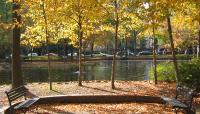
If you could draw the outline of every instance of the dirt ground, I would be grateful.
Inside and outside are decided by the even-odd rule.
[[[47,83],[30,83],[26,85],[26,86],[32,94],[29,96],[36,96],[41,97],[41,96],[64,95],[71,95],[75,94],[84,95],[120,95],[139,95],[143,96],[147,95],[154,96],[162,96],[173,97],[175,96],[175,92],[176,84],[174,83],[160,82],[156,85],[152,82],[148,81],[116,81],[115,83],[116,89],[111,89],[111,83],[108,81],[90,81],[88,82],[83,82],[83,86],[79,87],[77,82],[55,83],[53,83],[53,89],[51,92],[49,89],[49,84]],[[61,114],[96,114],[108,114],[113,113],[113,114],[117,113],[119,114],[123,113],[132,114],[168,114],[174,113],[174,111],[170,106],[161,104],[147,103],[121,103],[117,104],[53,104],[39,105],[32,107],[31,111],[27,113],[31,113],[52,114],[56,113]],[[8,102],[6,96],[4,92],[10,89],[10,85],[0,85],[0,108],[8,106]],[[199,106],[200,102],[200,98],[195,98],[195,105]]]

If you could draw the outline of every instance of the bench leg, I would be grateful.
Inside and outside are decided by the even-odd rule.
[[[179,109],[175,108],[175,114],[178,114],[178,110]]]
[[[26,114],[27,110],[28,109],[24,109],[21,111],[25,114]]]

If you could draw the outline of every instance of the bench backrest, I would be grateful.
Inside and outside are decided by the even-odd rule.
[[[194,95],[194,90],[188,87],[181,85],[177,85],[176,92],[176,99],[177,99],[184,103],[190,108],[192,108],[193,99]]]
[[[24,97],[25,101],[26,100],[26,96],[27,90],[24,86],[20,86],[20,87],[15,88],[9,91],[7,91],[5,92],[8,98],[9,104],[11,106],[12,106],[12,102],[19,98]]]

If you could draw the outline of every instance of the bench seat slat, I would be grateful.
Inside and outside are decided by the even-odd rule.
[[[174,106],[172,107],[183,108],[188,108],[188,106],[178,100],[173,98],[173,99],[166,97],[163,96],[160,98],[170,105]]]
[[[37,102],[39,98],[32,98],[34,99],[30,99],[26,100],[13,108],[17,110],[23,109],[27,109],[28,108],[36,102]]]

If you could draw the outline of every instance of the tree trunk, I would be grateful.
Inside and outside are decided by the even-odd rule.
[[[198,37],[198,44],[197,55],[198,59],[200,56],[200,18],[199,20],[199,30],[198,35],[199,39]],[[200,14],[199,13],[199,15],[200,15]]]
[[[13,37],[12,54],[12,88],[15,88],[20,86],[23,85],[23,81],[21,65],[20,50],[20,34],[21,36],[20,30],[21,18],[20,14],[19,14],[16,12],[20,10],[20,6],[19,2],[18,2],[14,0],[13,1],[13,14],[11,15],[13,15],[12,19],[13,17],[13,21],[15,24],[13,30]],[[19,24],[16,24],[17,23]]]
[[[137,34],[135,30],[133,32],[134,37],[133,42],[133,51],[135,55],[136,53],[137,50],[136,49],[137,42],[136,44],[137,38]]]
[[[63,44],[64,52],[63,54],[64,58],[64,65],[67,61],[66,53],[67,45],[66,43],[65,43]]]
[[[128,55],[128,50],[127,45],[128,47],[128,39],[125,35],[125,59],[127,59]]]
[[[114,80],[115,82],[115,73],[116,59],[117,44],[118,38],[118,29],[119,23],[118,10],[117,1],[115,0],[115,7],[116,19],[115,34],[115,40],[114,44],[113,57],[112,65],[111,80],[111,85],[112,89],[115,89]]]
[[[93,57],[94,49],[94,40],[92,38],[91,49],[91,57]]]
[[[155,29],[153,26],[153,63],[154,67],[153,65],[154,73],[154,79],[156,85],[157,83],[157,67],[156,54],[156,42],[155,33]]]
[[[33,47],[31,45],[31,62],[32,64],[32,59]]]
[[[47,47],[48,61],[48,77],[50,86],[50,90],[52,90],[52,85],[51,74],[50,70],[51,72],[51,65],[50,60],[49,47],[49,40],[48,31],[48,27],[46,13],[44,4],[45,4],[43,0],[43,8],[42,6],[43,10],[43,16],[45,23],[45,29],[46,43]]]
[[[82,26],[82,22],[81,17],[82,19],[81,15],[79,15],[79,19],[78,26],[79,26],[78,30],[79,44],[79,73],[78,82],[78,86],[82,86],[82,80],[83,76],[82,67],[82,55],[81,57],[82,51],[82,41],[83,35]]]
[[[73,54],[74,53],[73,51],[73,47],[72,43],[70,47],[71,57],[71,61],[72,63],[74,59]]]
[[[172,54],[174,66],[176,79],[176,80],[178,84],[180,80],[178,68],[176,56],[174,48],[174,44],[173,39],[172,30],[170,17],[168,14],[167,18],[168,30],[170,42],[172,51]]]

